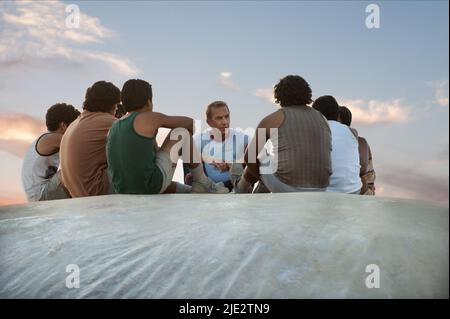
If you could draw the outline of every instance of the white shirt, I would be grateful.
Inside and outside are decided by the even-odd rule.
[[[362,183],[359,175],[360,171],[359,152],[357,139],[348,126],[342,124],[336,121],[328,121],[331,130],[332,140],[332,150],[331,154],[332,168],[332,174],[330,177],[330,183],[327,189],[328,192],[350,193],[359,192],[362,186]]]
[[[37,201],[41,198],[42,192],[46,183],[56,172],[59,166],[59,152],[47,156],[43,156],[37,152],[36,145],[39,139],[46,134],[42,135],[32,143],[28,149],[23,162],[22,169],[22,182],[28,201]]]
[[[249,142],[249,137],[242,132],[230,128],[228,137],[223,141],[216,141],[211,138],[212,130],[209,129],[200,134],[196,134],[193,138],[195,144],[202,156],[202,158],[205,162],[205,169],[207,176],[211,178],[215,182],[225,182],[231,179],[228,171],[222,172],[213,166],[207,163],[208,160],[215,160],[219,162],[233,163],[238,162],[242,163],[244,159],[245,147]]]

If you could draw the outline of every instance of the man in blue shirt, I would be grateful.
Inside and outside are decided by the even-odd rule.
[[[211,128],[193,137],[195,143],[201,153],[206,175],[216,183],[221,182],[231,190],[232,188],[230,172],[229,171],[232,163],[238,162],[243,163],[243,158],[249,139],[247,135],[241,131],[230,129],[230,112],[227,104],[222,101],[214,101],[207,106],[206,113],[207,123]]]

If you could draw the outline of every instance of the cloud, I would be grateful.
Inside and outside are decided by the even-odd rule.
[[[254,89],[253,95],[257,97],[261,98],[275,105],[275,106],[279,106],[279,105],[275,103],[273,88],[259,88],[255,90]]]
[[[409,121],[410,112],[407,106],[404,105],[402,99],[396,99],[385,101],[371,100],[367,101],[360,99],[355,100],[337,99],[340,101],[340,105],[345,105],[352,111],[352,123],[365,124],[370,125],[384,123],[403,123]]]
[[[379,164],[375,168],[377,179],[375,184],[377,188],[382,190],[377,195],[407,198],[431,202],[439,205],[448,207],[449,203],[449,183],[447,178],[439,178],[422,173],[415,169],[401,167],[397,167],[390,165]]]
[[[0,183],[0,206],[4,205],[8,205],[22,203],[26,203],[26,198],[22,187],[21,174],[21,170],[23,161],[15,156],[8,153],[0,150],[0,175],[2,178],[3,183]]]
[[[46,131],[46,126],[42,121],[27,115],[18,113],[4,113],[0,115],[0,150],[7,152],[21,158],[23,158],[30,144],[41,134]]]
[[[435,89],[435,98],[432,103],[442,106],[449,106],[449,97],[448,93],[449,89],[449,83],[447,79],[446,81],[442,81],[428,82],[427,84]]]
[[[220,85],[228,89],[235,91],[240,91],[240,88],[234,83],[233,83],[231,79],[232,73],[227,71],[224,71],[220,73],[218,82],[219,82]]]
[[[9,68],[48,60],[61,59],[71,62],[83,63],[87,61],[99,61],[107,65],[116,72],[129,77],[137,75],[140,71],[135,65],[128,60],[112,53],[95,51],[78,47],[92,43],[101,43],[105,40],[114,36],[112,31],[101,25],[99,18],[80,13],[80,28],[67,28],[66,23],[66,16],[70,14],[65,12],[66,4],[59,1],[20,1],[0,4],[0,23],[3,23],[3,29],[0,34],[0,66]]]

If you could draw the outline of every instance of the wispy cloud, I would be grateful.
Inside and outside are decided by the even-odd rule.
[[[353,118],[352,122],[360,124],[368,124],[368,125],[384,123],[403,123],[408,121],[410,116],[409,108],[405,105],[402,99],[396,99],[385,101],[371,100],[367,101],[360,99],[354,100],[338,99],[339,105],[345,105],[351,110]]]
[[[379,164],[375,167],[377,174],[377,179],[376,183],[377,189],[382,190],[377,194],[385,196],[400,197],[432,202],[436,204],[449,207],[449,186],[448,177],[439,178],[422,173],[415,169],[394,166],[383,164]]]
[[[129,60],[109,52],[94,51],[81,46],[92,43],[99,43],[114,36],[113,32],[102,25],[99,19],[83,13],[80,14],[80,28],[67,28],[66,23],[66,4],[59,1],[19,1],[15,2],[0,2],[0,17],[3,28],[0,34],[0,67],[13,67],[28,64],[32,64],[41,60],[61,59],[71,62],[99,61],[107,65],[114,71],[127,76],[135,76],[141,71]]]
[[[434,92],[435,96],[433,102],[435,104],[442,106],[449,106],[449,83],[447,79],[446,81],[442,81],[428,82],[427,84],[430,86],[434,88]]]
[[[222,86],[228,89],[235,91],[240,91],[240,89],[238,85],[234,83],[231,79],[232,75],[232,73],[227,71],[222,71],[219,76],[218,83]]]
[[[277,106],[279,105],[275,103],[274,94],[274,89],[269,87],[270,88],[259,88],[255,90],[254,89],[253,95],[255,96],[263,99],[270,103],[271,103],[275,106]]]
[[[16,113],[4,113],[0,115],[0,150],[1,150],[22,158],[32,141],[38,137],[42,132],[46,131],[45,124],[41,121],[27,115]]]

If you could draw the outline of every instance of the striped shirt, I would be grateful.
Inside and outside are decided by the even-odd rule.
[[[278,155],[276,176],[284,183],[292,186],[306,188],[324,188],[328,186],[331,173],[331,132],[327,122],[320,112],[308,106],[289,106],[281,109],[284,114],[284,121],[278,129],[278,138],[271,138],[275,151]]]

